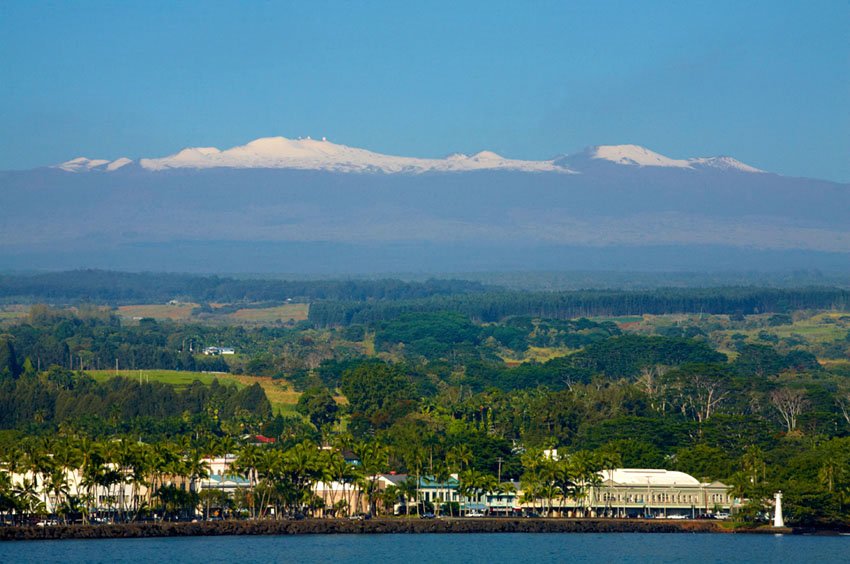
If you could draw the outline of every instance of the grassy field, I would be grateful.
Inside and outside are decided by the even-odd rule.
[[[283,322],[292,321],[302,321],[306,320],[309,312],[309,304],[296,303],[267,308],[246,308],[238,310],[226,316],[230,320],[237,322],[261,323],[273,323],[279,321]]]
[[[9,304],[7,305],[0,306],[0,325],[5,324],[10,324],[26,318],[29,314],[29,306],[18,304]]]
[[[275,380],[269,377],[265,377],[224,373],[214,373],[162,370],[120,371],[108,370],[91,370],[85,372],[96,380],[103,381],[119,376],[148,382],[154,381],[172,385],[178,388],[187,386],[196,380],[208,385],[217,378],[222,384],[235,385],[240,388],[259,383],[266,393],[275,413],[293,412],[301,393],[295,391],[289,382],[281,379]]]
[[[198,304],[190,303],[181,303],[176,305],[164,304],[134,305],[119,306],[118,311],[118,315],[123,318],[130,319],[150,318],[157,319],[168,319],[176,321],[182,321],[189,320],[193,309],[199,306]]]
[[[752,329],[744,329],[730,330],[719,332],[728,336],[737,333],[744,334],[750,339],[755,340],[761,332],[783,339],[794,337],[798,338],[810,344],[814,344],[830,342],[845,337],[850,329],[850,314],[827,312],[817,314],[807,318],[796,320],[793,324],[763,327]]]
[[[515,358],[502,356],[502,360],[509,366],[517,366],[523,363],[532,361],[544,363],[555,358],[566,356],[577,351],[562,347],[529,347],[522,358]]]
[[[850,315],[843,313],[830,313],[818,314],[809,318],[794,322],[793,324],[768,328],[764,330],[781,338],[786,338],[797,335],[811,342],[827,342],[843,337],[850,328]]]

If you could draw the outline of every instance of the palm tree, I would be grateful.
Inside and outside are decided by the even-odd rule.
[[[286,468],[285,454],[280,451],[273,449],[260,450],[256,465],[256,471],[258,479],[259,505],[259,512],[258,517],[262,519],[266,517],[269,505],[274,501],[276,510],[275,517],[279,517],[281,497],[277,494],[282,493],[280,486],[283,481]]]
[[[330,486],[330,501],[331,513],[336,517],[336,489],[332,487],[334,483],[345,484],[351,475],[350,466],[338,451],[322,451],[322,456],[320,457],[321,473],[321,481]]]
[[[396,486],[396,490],[405,503],[405,512],[408,518],[410,515],[410,501],[416,498],[418,491],[418,482],[414,477],[410,477]]]
[[[16,509],[20,510],[22,519],[24,522],[28,516],[44,511],[44,505],[39,496],[37,482],[28,478],[23,478],[21,482],[13,486],[12,493],[15,499]]]
[[[80,468],[82,461],[80,452],[76,447],[73,440],[56,441],[53,452],[53,460],[57,468],[66,476],[72,476],[73,483],[68,484],[69,490],[73,491],[75,495],[79,496],[80,489],[78,468]]]
[[[189,454],[185,462],[188,475],[191,493],[197,493],[200,488],[200,481],[209,478],[209,464],[204,458],[199,450],[192,450]]]
[[[230,435],[225,435],[218,439],[215,452],[224,457],[224,464],[227,469],[229,456],[235,453],[238,447],[238,445],[234,438]]]
[[[253,502],[254,498],[254,490],[258,481],[257,472],[257,468],[260,452],[257,446],[249,444],[240,449],[235,460],[231,466],[231,468],[236,475],[241,475],[249,481],[248,496],[249,509],[251,518],[256,518],[255,506]]]
[[[459,481],[458,490],[466,503],[472,499],[478,499],[483,491],[485,491],[490,485],[486,476],[482,473],[473,469],[469,469],[459,474]]]
[[[451,479],[451,473],[447,464],[437,463],[433,469],[433,477],[436,483],[443,485],[447,485]],[[452,505],[452,499],[444,499],[443,502],[447,502],[450,516],[453,516]],[[435,514],[440,515],[440,507],[435,503]]]
[[[370,515],[374,515],[376,511],[376,497],[378,486],[378,475],[384,472],[388,469],[389,461],[389,449],[375,442],[360,444],[356,451],[361,463],[361,467],[364,477],[364,487],[367,497]]]
[[[54,468],[54,470],[47,475],[44,484],[44,488],[51,496],[53,500],[52,506],[54,511],[58,514],[62,515],[63,521],[67,523],[67,514],[62,511],[65,506],[65,503],[70,492],[66,474],[62,468]]]
[[[397,503],[404,500],[402,494],[396,485],[390,485],[383,490],[381,494],[381,498],[385,511],[392,511]]]
[[[595,493],[601,482],[601,477],[599,473],[602,467],[598,456],[591,452],[587,451],[578,451],[569,458],[569,462],[576,482],[576,498],[582,502],[582,513],[586,512],[590,504],[594,503],[596,497]]]
[[[13,492],[11,477],[9,473],[0,471],[0,514],[11,514],[16,508],[15,498]]]
[[[189,454],[186,460],[188,475],[190,482],[190,489],[195,492],[199,486],[198,481],[209,478],[209,464],[205,459],[202,453],[198,450],[192,450]]]
[[[84,522],[87,523],[91,514],[93,503],[97,502],[99,480],[103,470],[104,462],[101,453],[101,445],[90,441],[84,436],[80,443],[81,447],[83,464],[81,470],[81,480],[80,485],[85,492],[83,499],[84,510],[83,515]]]
[[[564,507],[569,499],[575,500],[579,491],[579,485],[573,471],[573,467],[566,458],[558,461],[551,461],[549,465],[550,469],[550,476],[555,487],[560,495],[560,504],[559,513],[563,516]]]
[[[450,449],[446,457],[449,466],[459,471],[464,470],[470,463],[473,457],[472,452],[469,446],[465,444],[460,444]]]
[[[618,452],[611,450],[600,450],[597,453],[600,466],[603,471],[607,473],[606,481],[613,481],[613,471],[622,466],[622,458]],[[609,496],[605,501],[606,509],[611,509],[612,501],[611,496]]]
[[[316,444],[309,441],[305,441],[296,445],[284,453],[284,460],[286,465],[286,469],[292,478],[293,485],[300,498],[304,497],[305,493],[312,492],[312,486],[319,474],[319,465],[318,448]]]
[[[516,494],[516,489],[513,483],[509,482],[503,482],[497,485],[496,493],[501,496],[503,495],[507,497],[511,494]]]

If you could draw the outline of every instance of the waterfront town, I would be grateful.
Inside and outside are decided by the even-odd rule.
[[[83,468],[70,467],[59,457],[49,455],[44,467],[10,464],[0,467],[0,518],[6,524],[114,523],[141,520],[191,521],[195,520],[323,518],[369,519],[375,516],[397,516],[429,518],[523,517],[685,519],[725,519],[743,503],[730,493],[730,487],[720,482],[703,482],[683,472],[660,469],[607,468],[582,472],[576,471],[578,462],[553,450],[536,452],[522,479],[504,481],[473,470],[431,473],[424,469],[417,475],[389,472],[371,473],[359,456],[348,450],[302,444],[287,452],[289,460],[281,460],[276,479],[271,461],[279,451],[265,448],[272,440],[259,435],[238,454],[179,458],[148,472],[124,458],[117,462],[84,461]]]

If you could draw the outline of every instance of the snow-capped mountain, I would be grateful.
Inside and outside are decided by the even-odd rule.
[[[689,169],[711,168],[753,173],[762,171],[729,157],[673,159],[636,145],[594,146],[576,155],[541,161],[510,159],[489,151],[483,151],[471,156],[457,153],[441,159],[387,155],[367,150],[310,138],[290,139],[283,137],[269,137],[255,140],[243,145],[224,150],[213,147],[186,148],[172,155],[159,158],[141,158],[137,163],[142,169],[153,171],[177,169],[244,168],[318,170],[337,172],[390,173],[460,172],[482,170],[511,170],[515,171],[571,173],[580,172],[583,165],[590,161],[603,161],[621,165]],[[80,157],[55,166],[68,172],[113,171],[132,163],[131,159],[123,158],[112,161]]]
[[[152,171],[183,168],[199,169],[218,168],[253,168],[319,170],[343,172],[417,173],[430,172],[458,172],[478,170],[513,170],[531,172],[571,172],[564,167],[554,165],[551,161],[529,161],[506,158],[489,151],[483,151],[471,156],[463,154],[454,154],[442,159],[393,156],[333,143],[325,139],[315,140],[310,138],[290,139],[281,136],[256,139],[244,145],[223,150],[213,147],[186,148],[173,155],[159,158],[141,158],[138,163],[141,168]],[[131,161],[112,161],[79,158],[61,164],[57,168],[71,172],[115,170]]]
[[[213,269],[295,271],[317,269],[419,271],[605,268],[662,269],[751,268],[755,265],[836,268],[850,264],[850,185],[761,172],[730,157],[672,158],[635,145],[594,146],[578,153],[541,161],[510,159],[488,151],[435,159],[387,155],[321,140],[272,137],[224,150],[212,147],[187,148],[167,157],[107,160],[80,157],[53,167],[0,173],[0,268],[102,267],[161,270]]]
[[[628,144],[624,145],[611,145],[593,146],[578,154],[566,156],[552,161],[557,165],[580,169],[588,165],[603,163],[611,163],[619,165],[642,167],[653,167],[697,170],[702,169],[715,169],[753,173],[765,172],[727,156],[689,158],[685,159],[674,159],[658,153],[638,145]]]

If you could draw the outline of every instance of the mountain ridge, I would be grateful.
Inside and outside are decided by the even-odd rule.
[[[427,172],[466,172],[480,170],[507,170],[523,172],[552,172],[566,174],[581,173],[584,166],[594,161],[626,166],[673,168],[696,170],[713,169],[752,173],[766,172],[728,156],[700,157],[674,159],[638,145],[600,145],[592,146],[577,154],[558,156],[548,160],[511,159],[486,149],[471,155],[456,152],[444,158],[429,158],[389,155],[331,142],[324,138],[317,140],[306,138],[293,139],[277,136],[256,139],[245,144],[222,150],[216,147],[188,147],[165,157],[131,159],[124,157],[114,160],[78,157],[51,167],[68,172],[113,172],[131,164],[152,172],[174,169],[254,168],[313,170],[340,172],[403,174],[419,174]]]
[[[456,154],[440,159],[393,157],[318,140],[264,139],[232,149],[193,148],[176,153],[180,157],[148,170],[130,159],[73,159],[60,168],[0,172],[0,268],[16,265],[112,266],[196,264],[199,268],[236,261],[249,271],[256,264],[302,264],[304,269],[328,268],[366,270],[590,268],[596,265],[667,269],[756,264],[810,267],[850,264],[850,184],[751,172],[738,161],[727,157],[672,159],[636,145],[593,146],[578,154],[544,161],[515,161],[486,150],[472,155]],[[282,168],[294,159],[302,168]],[[217,166],[241,162],[243,167]],[[261,168],[271,162],[279,168]]]

